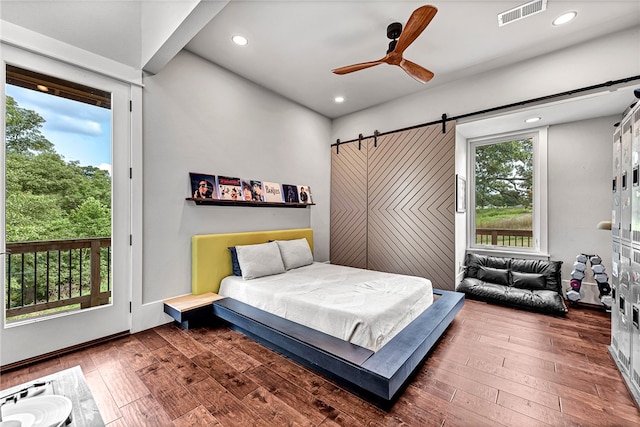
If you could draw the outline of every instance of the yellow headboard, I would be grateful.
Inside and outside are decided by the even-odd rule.
[[[313,231],[310,227],[302,229],[296,229],[250,232],[220,234],[198,235],[192,236],[192,294],[199,294],[207,292],[218,292],[222,278],[232,274],[231,256],[228,247],[242,245],[265,243],[271,240],[288,240],[302,238],[306,238],[313,252]]]

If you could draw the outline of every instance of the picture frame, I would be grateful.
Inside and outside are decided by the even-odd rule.
[[[255,202],[265,202],[266,198],[265,199],[265,194],[264,185],[262,181],[258,180],[250,180],[251,190],[252,193],[251,200]]]
[[[202,199],[217,200],[218,198],[216,187],[216,176],[214,175],[191,172],[189,173],[190,179],[190,197],[194,199]],[[203,191],[199,191],[201,187]]]
[[[460,175],[456,174],[456,212],[461,213],[466,212],[466,182],[465,178],[461,177]]]
[[[282,185],[279,183],[263,181],[263,185],[265,197],[265,201],[272,203],[284,203],[284,199],[282,189]]]
[[[239,177],[225,176],[218,176],[217,179],[218,186],[217,190],[218,192],[218,196],[220,200],[232,200],[234,201],[243,200],[242,191],[242,181]]]
[[[297,190],[299,198],[299,203],[312,204],[313,202],[312,197],[311,190],[310,186],[306,185],[297,185]]]
[[[284,199],[285,203],[299,203],[299,196],[298,192],[297,185],[286,184],[282,184],[282,192]]]

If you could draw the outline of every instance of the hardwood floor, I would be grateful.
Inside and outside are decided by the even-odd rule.
[[[170,324],[2,374],[0,385],[2,389],[72,366],[80,365],[108,426],[331,426],[640,426],[640,415],[607,351],[610,340],[609,314],[591,309],[573,308],[565,319],[466,300],[464,307],[391,411],[385,412],[345,391],[326,379],[225,327],[182,330]]]

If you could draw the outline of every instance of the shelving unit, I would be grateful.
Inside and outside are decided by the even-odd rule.
[[[193,201],[197,205],[231,206],[240,206],[263,207],[297,208],[304,208],[315,205],[315,203],[287,203],[265,202],[258,202],[238,200],[228,200],[206,199],[186,198],[187,201]]]

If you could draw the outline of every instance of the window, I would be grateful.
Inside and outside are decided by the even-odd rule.
[[[7,64],[6,68],[5,131],[5,239],[8,252],[6,256],[6,319],[7,323],[84,308],[88,308],[111,303],[111,205],[112,195],[111,174],[111,153],[112,117],[110,92]]]
[[[469,247],[507,253],[520,252],[546,254],[547,250],[546,189],[546,150],[547,139],[545,129],[470,140],[469,153],[471,178],[470,182]]]

